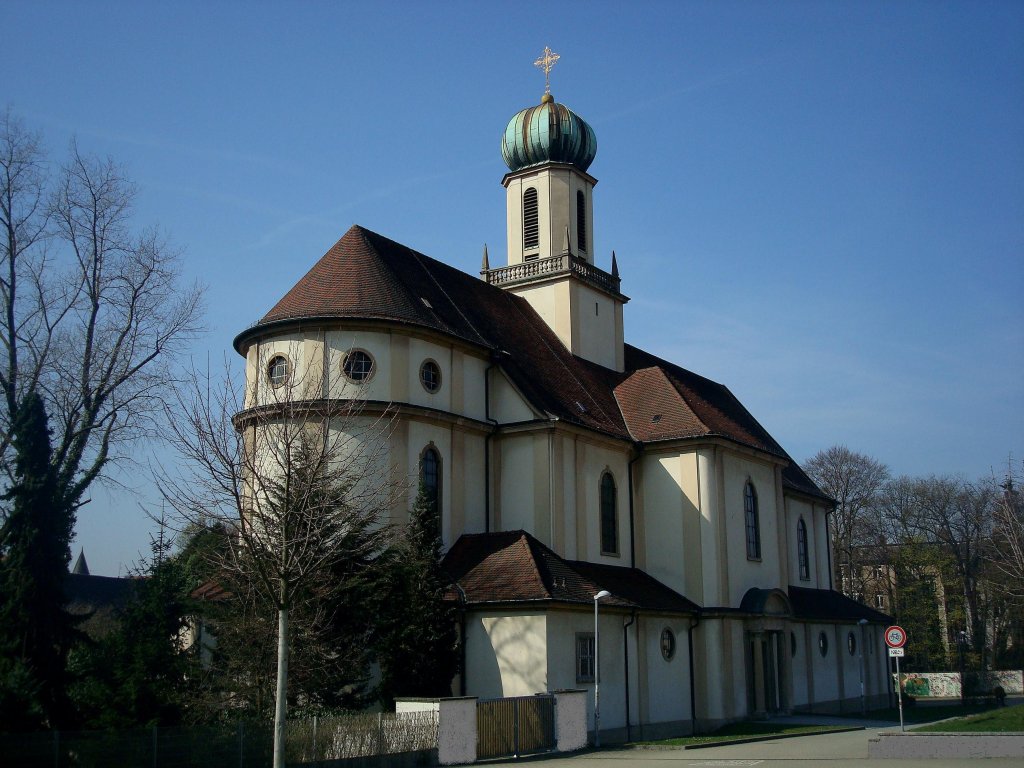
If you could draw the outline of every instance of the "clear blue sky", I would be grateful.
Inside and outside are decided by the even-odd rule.
[[[235,334],[256,320],[355,222],[472,273],[487,242],[492,265],[504,263],[504,196],[499,138],[510,116],[540,99],[544,76],[531,64],[547,44],[562,57],[551,75],[554,96],[589,121],[597,133],[595,237],[600,266],[616,251],[627,295],[626,340],[727,385],[798,461],[837,442],[877,457],[896,473],[985,475],[1024,453],[1024,2],[664,2],[428,3],[56,2],[9,0],[4,4],[0,96],[60,155],[73,134],[82,148],[121,159],[140,188],[138,222],[160,224],[184,251],[185,271],[208,285],[210,334],[194,350],[199,363],[222,358]],[[95,572],[114,576],[146,549],[149,524],[132,494],[97,490],[80,515],[78,538]],[[131,470],[120,479],[151,497],[144,471]]]

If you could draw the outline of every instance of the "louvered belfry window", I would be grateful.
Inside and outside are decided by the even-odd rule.
[[[538,197],[536,188],[530,187],[524,192],[523,199],[523,249],[534,249],[539,247]]]
[[[578,251],[587,252],[587,226],[585,200],[585,194],[581,191],[577,191],[576,198],[577,237]]]

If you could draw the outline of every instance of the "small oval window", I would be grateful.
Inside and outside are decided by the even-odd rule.
[[[828,638],[825,632],[820,632],[818,640],[819,650],[822,657],[827,656],[828,650]]]
[[[437,363],[432,360],[425,360],[421,366],[420,371],[420,382],[426,391],[433,394],[439,391],[441,386],[441,372]]]
[[[660,641],[662,654],[666,661],[671,660],[674,656],[676,644],[674,633],[667,627],[662,630]]]
[[[267,377],[270,383],[274,387],[279,387],[285,384],[288,380],[290,373],[290,365],[287,359],[281,355],[274,355],[267,364]]]
[[[343,371],[346,377],[352,381],[358,383],[366,382],[372,375],[374,370],[374,363],[372,357],[365,351],[356,349],[348,352],[345,357],[343,364]]]
[[[851,630],[848,634],[847,639],[848,651],[851,656],[855,654],[857,645],[856,638],[855,634]]]

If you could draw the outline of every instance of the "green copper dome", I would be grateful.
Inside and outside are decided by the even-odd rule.
[[[504,161],[512,172],[530,166],[550,162],[568,163],[585,172],[595,158],[597,147],[596,135],[589,124],[565,106],[554,102],[550,94],[545,94],[541,104],[518,112],[508,123],[502,139],[502,153]]]

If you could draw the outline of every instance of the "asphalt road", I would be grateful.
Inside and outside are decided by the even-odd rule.
[[[896,768],[962,768],[966,762],[961,759],[868,760],[868,740],[880,730],[887,728],[868,727],[864,730],[833,734],[805,736],[777,740],[694,749],[608,749],[543,760],[544,768],[687,768],[691,767],[726,768],[749,766],[763,766],[767,768],[806,768],[820,764],[832,768],[861,768],[865,765],[874,764]],[[1021,768],[1023,762],[1018,758],[988,758],[978,765],[987,768],[1006,766]]]

